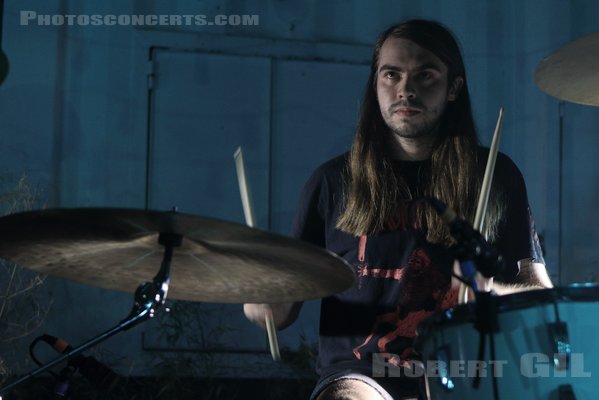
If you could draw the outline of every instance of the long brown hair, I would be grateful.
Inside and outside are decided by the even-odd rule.
[[[435,22],[423,20],[412,20],[391,27],[381,34],[374,48],[370,72],[347,168],[347,183],[345,191],[345,208],[335,225],[341,230],[357,236],[371,234],[382,231],[390,220],[396,218],[402,201],[411,199],[412,195],[404,181],[394,173],[393,159],[388,146],[390,131],[382,117],[376,93],[376,82],[380,51],[386,39],[390,37],[407,39],[432,52],[447,65],[449,84],[459,77],[463,78],[463,85],[455,100],[448,103],[440,123],[439,136],[433,148],[430,164],[431,170],[426,182],[421,185],[422,195],[434,197],[444,202],[461,217],[470,221],[474,220],[482,176],[478,163],[478,148],[479,142],[474,123],[464,64],[458,44],[452,34],[443,26]],[[447,227],[430,207],[421,209],[423,225],[427,227],[427,239],[434,243],[452,244],[452,240]],[[492,238],[499,222],[500,208],[496,196],[492,196],[486,214],[486,234]]]

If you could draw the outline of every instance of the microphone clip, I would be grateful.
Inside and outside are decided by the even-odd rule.
[[[456,213],[439,200],[432,198],[428,198],[429,202],[437,212],[441,218],[449,227],[450,233],[456,242],[452,247],[455,257],[461,262],[473,262],[480,273],[487,278],[493,277],[503,272],[505,267],[504,259],[498,251],[488,243],[481,233],[476,230],[467,222],[456,215]]]
[[[475,264],[476,268],[487,279],[495,276],[504,271],[504,260],[501,254],[492,246],[487,241],[479,232],[475,230],[461,219],[455,226],[450,228],[451,235],[456,239],[456,243],[452,248],[456,257],[460,262],[471,261]]]

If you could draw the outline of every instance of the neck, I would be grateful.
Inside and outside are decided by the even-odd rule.
[[[436,136],[431,134],[413,138],[400,136],[392,133],[390,142],[392,156],[394,159],[406,161],[420,161],[429,159],[431,156]]]

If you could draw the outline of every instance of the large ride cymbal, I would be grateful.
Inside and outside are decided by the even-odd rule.
[[[171,280],[168,296],[173,299],[225,303],[266,303],[289,302],[321,298],[348,288],[354,280],[354,272],[342,259],[323,249],[306,243],[234,223],[180,213],[121,209],[80,208],[33,211],[0,217],[0,257],[32,270],[90,285],[133,293],[141,283],[152,280],[160,268],[165,248],[157,242],[159,233],[173,233],[182,235],[182,246],[174,248],[171,266]]]
[[[554,97],[575,103],[599,106],[599,31],[565,45],[547,57],[538,65],[535,75],[535,81],[541,90]]]

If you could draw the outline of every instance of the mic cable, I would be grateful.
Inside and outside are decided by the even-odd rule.
[[[57,388],[63,382],[67,381],[67,390],[68,388],[68,379],[77,371],[90,382],[93,387],[98,391],[108,393],[114,388],[120,377],[108,367],[101,363],[92,356],[86,356],[78,354],[67,361],[67,366],[63,368],[60,374],[49,371],[58,381]],[[33,350],[35,346],[39,341],[43,341],[48,344],[56,351],[61,354],[65,354],[74,349],[69,343],[62,339],[47,334],[43,334],[35,339],[31,344],[29,349],[31,357],[38,365],[42,365],[35,355]]]

